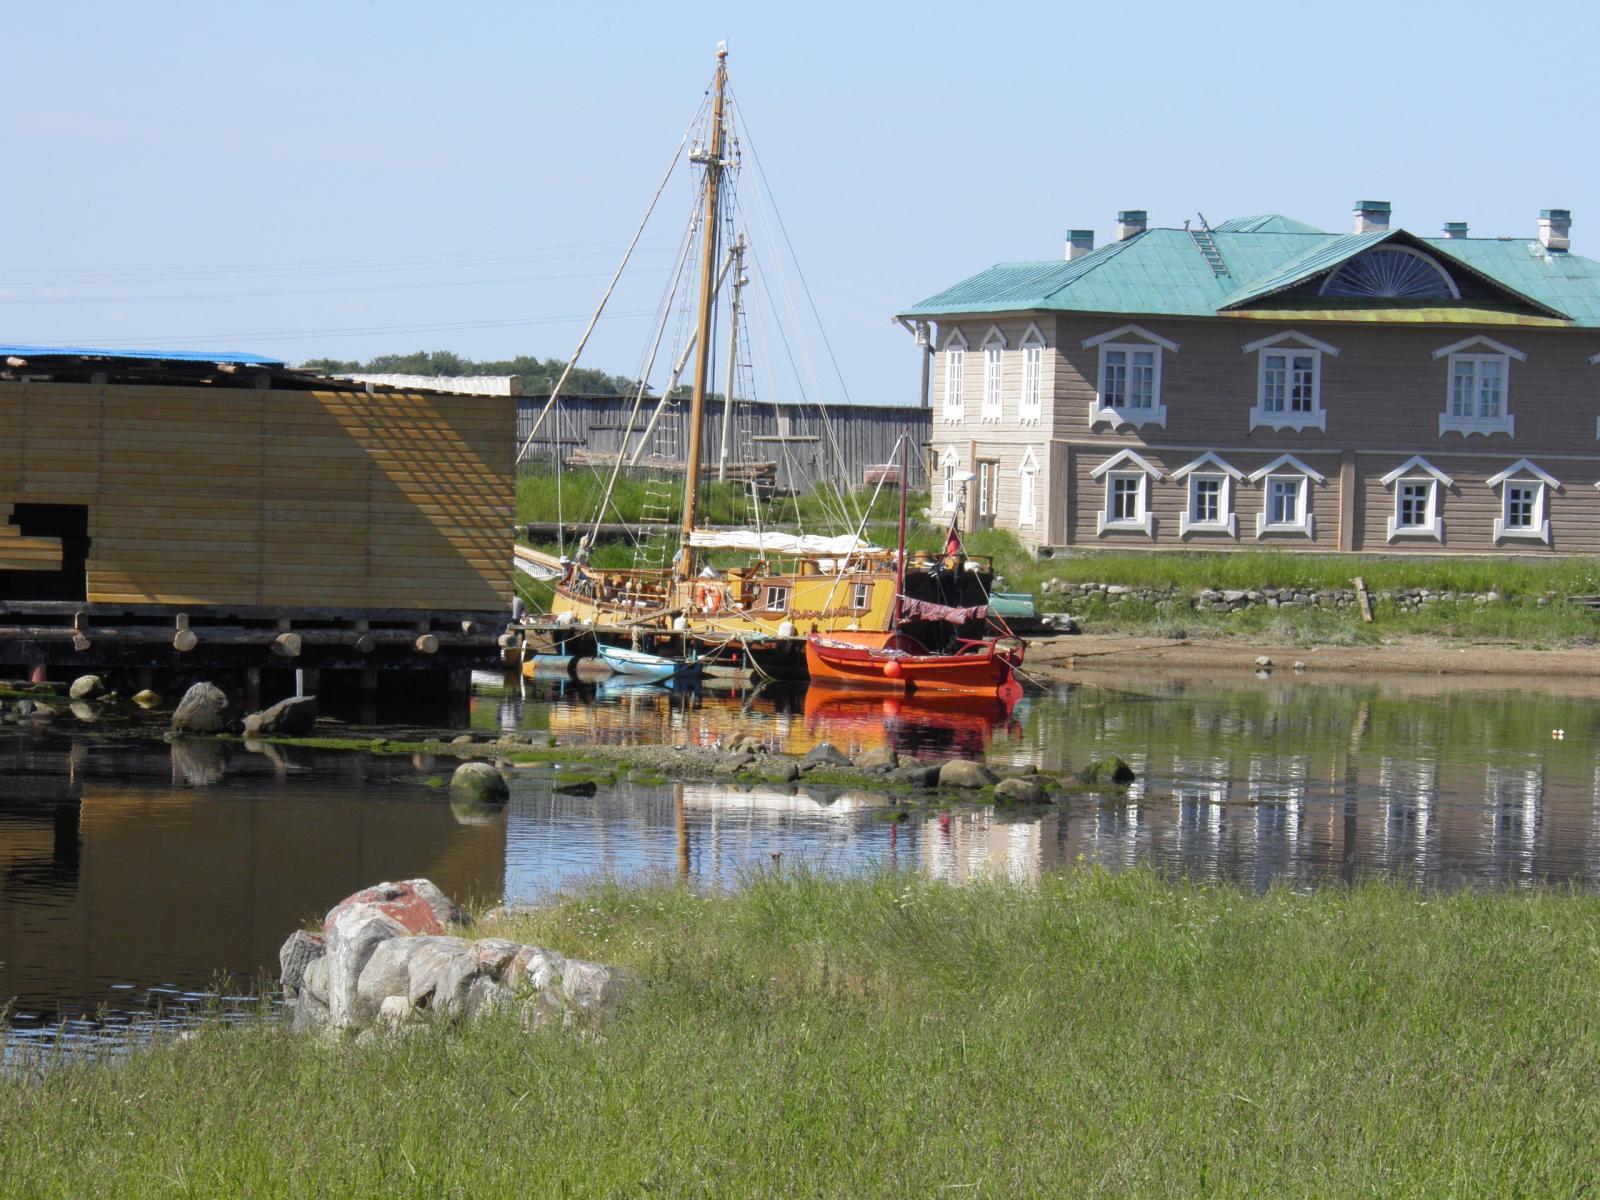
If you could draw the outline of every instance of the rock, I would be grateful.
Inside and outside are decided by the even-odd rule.
[[[1260,655],[1254,661],[1255,668],[1266,670],[1271,668],[1273,664],[1272,660],[1267,655]]]
[[[419,942],[408,958],[409,979],[407,995],[410,1004],[415,1008],[433,1007],[442,984],[447,995],[455,988],[464,996],[465,990],[479,970],[472,959],[470,943],[458,938],[432,937],[424,939],[413,939]]]
[[[449,744],[453,747],[460,748],[473,747],[475,740],[472,734],[461,734],[451,739]]]
[[[991,766],[990,770],[1001,780],[1033,777],[1039,774],[1038,768],[1035,764],[1030,764]]]
[[[70,702],[69,708],[75,718],[85,723],[94,723],[98,721],[100,714],[98,709],[93,704],[79,700]]]
[[[424,942],[423,938],[396,936],[377,944],[358,976],[355,992],[355,1005],[351,1016],[358,1022],[368,1021],[378,1014],[386,1001],[394,997],[405,999],[409,1008],[410,960]]]
[[[725,755],[713,768],[713,773],[717,775],[731,775],[736,774],[755,761],[754,755],[748,753],[740,752]]]
[[[97,675],[90,674],[81,676],[74,680],[69,689],[69,695],[72,700],[86,701],[98,698],[107,690],[103,680]]]
[[[226,723],[226,713],[229,706],[226,695],[215,685],[204,681],[193,685],[185,692],[174,713],[171,727],[173,732],[214,733],[221,731]]]
[[[772,773],[775,779],[780,782],[792,782],[798,779],[800,775],[800,768],[797,762],[791,760],[781,763]]]
[[[33,714],[37,706],[35,701],[25,698],[16,700],[12,706],[12,710],[15,715],[19,717],[25,717]]]
[[[988,787],[996,782],[996,777],[981,763],[963,759],[954,759],[943,764],[938,773],[938,786],[945,787],[972,789]]]
[[[899,766],[898,753],[891,747],[886,746],[869,749],[857,756],[854,762],[855,767],[862,770],[888,772]]]
[[[1046,801],[1046,791],[1040,779],[1029,777],[1014,777],[1000,780],[995,787],[994,795],[997,804],[1038,804]]]
[[[303,992],[326,1007],[327,995],[327,982],[328,964],[325,957],[319,957],[306,966],[303,976]]]
[[[1221,599],[1228,604],[1232,604],[1243,602],[1246,598],[1246,593],[1243,591],[1230,589],[1222,591]]]
[[[275,736],[309,736],[314,730],[317,717],[317,701],[315,696],[303,696],[284,699],[260,712],[247,715],[244,720],[244,732],[248,735]]]
[[[157,707],[161,704],[161,696],[149,689],[143,689],[131,697],[133,703],[143,709],[149,709]]]
[[[506,781],[491,764],[480,762],[466,762],[457,767],[450,780],[450,789],[453,795],[474,800],[479,803],[499,804],[509,800],[510,790]]]
[[[379,1008],[378,1019],[381,1024],[391,1027],[398,1027],[416,1020],[417,1013],[404,995],[390,995],[385,998]]]
[[[592,962],[568,960],[561,974],[561,991],[570,1016],[578,1016],[593,1024],[612,1015],[634,989],[635,981],[632,976],[618,968]]]
[[[287,938],[279,950],[280,972],[279,982],[286,996],[291,998],[305,986],[306,969],[325,955],[326,941],[324,935],[304,930],[297,930]]]
[[[334,1028],[350,1028],[370,1016],[360,993],[360,979],[375,951],[387,941],[409,934],[442,934],[447,926],[465,925],[467,918],[455,904],[427,879],[419,879],[395,883],[383,883],[353,894],[330,910],[324,921],[329,1019]]]
[[[1305,662],[1296,660],[1292,665],[1292,670],[1297,673],[1302,673],[1307,669],[1307,665]]]
[[[938,785],[939,777],[942,769],[940,764],[927,764],[919,762],[913,762],[895,769],[889,777],[895,782],[917,788],[932,788]]]
[[[808,770],[823,766],[836,767],[848,767],[852,765],[849,758],[829,742],[821,742],[808,751],[801,761],[801,770]]]
[[[484,938],[471,943],[471,953],[474,961],[480,969],[497,979],[502,977],[506,969],[523,948],[520,943],[501,938]]]
[[[568,780],[558,780],[552,784],[552,792],[556,794],[583,796],[594,796],[598,790],[598,786],[595,780],[588,778],[580,778]]]
[[[1136,774],[1126,761],[1116,755],[1093,761],[1079,773],[1079,780],[1085,784],[1105,784],[1128,785],[1136,779]]]

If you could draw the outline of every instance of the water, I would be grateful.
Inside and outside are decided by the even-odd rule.
[[[1011,815],[981,808],[923,812],[897,822],[890,797],[865,791],[624,783],[590,798],[554,794],[551,769],[520,771],[504,812],[454,810],[443,786],[454,760],[110,738],[85,725],[0,726],[0,1002],[11,999],[12,1040],[67,1036],[90,1046],[117,1043],[119,1024],[158,1008],[170,1028],[214,995],[247,995],[274,970],[283,937],[360,885],[425,875],[459,899],[533,900],[598,877],[682,876],[704,885],[735,886],[749,871],[801,863],[838,872],[895,867],[955,881],[997,877],[1023,881],[1071,864],[1150,865],[1176,875],[1264,887],[1278,880],[1305,887],[1377,873],[1439,888],[1600,882],[1600,699],[1527,690],[1468,694],[1413,680],[1368,686],[1332,686],[1289,678],[1219,687],[1203,680],[1124,679],[1124,690],[1082,687],[1027,698],[1012,712],[974,701],[928,705],[870,696],[669,694],[655,689],[594,690],[560,682],[478,696],[472,714],[477,730],[542,730],[563,740],[713,745],[734,729],[759,734],[774,748],[798,751],[825,739],[851,752],[884,743],[924,758],[986,748],[996,760],[1067,768],[1112,751],[1133,763],[1141,779],[1126,791],[1075,797],[1050,811]]]

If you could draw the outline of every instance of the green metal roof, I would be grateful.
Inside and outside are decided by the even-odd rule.
[[[1465,239],[1419,238],[1398,229],[1387,233],[1337,235],[1320,232],[1286,217],[1266,216],[1227,220],[1210,232],[1229,274],[1217,276],[1187,229],[1152,229],[1074,260],[998,264],[915,305],[900,315],[911,318],[1032,311],[1064,311],[1205,317],[1220,315],[1230,307],[1257,302],[1301,284],[1385,240],[1397,240],[1435,253],[1446,267],[1474,274],[1503,290],[1513,305],[1520,301],[1544,315],[1567,318],[1579,327],[1600,328],[1600,262],[1568,253],[1546,254],[1538,243],[1522,239]],[[1333,320],[1337,305],[1318,305]],[[1383,308],[1382,302],[1365,302],[1365,311]],[[1483,301],[1463,302],[1463,307],[1485,308]]]

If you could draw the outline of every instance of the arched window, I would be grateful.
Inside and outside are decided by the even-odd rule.
[[[1409,247],[1393,244],[1387,244],[1349,259],[1331,272],[1320,289],[1320,295],[1335,297],[1417,300],[1436,299],[1460,299],[1460,293],[1452,279],[1433,258]]]

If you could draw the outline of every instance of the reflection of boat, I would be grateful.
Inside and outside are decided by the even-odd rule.
[[[846,632],[827,635],[810,634],[806,644],[808,670],[813,683],[887,688],[909,692],[937,691],[1001,697],[1014,690],[1013,700],[1021,696],[1014,669],[1021,662],[1022,646],[1019,639],[957,640],[953,653],[933,654],[919,642],[905,634],[853,634]]]
[[[833,689],[814,683],[804,695],[804,713],[807,736],[857,750],[883,745],[913,755],[950,753],[975,754],[983,752],[996,732],[1008,728],[1013,702],[996,697],[954,692],[880,693],[876,695],[863,689]]]
[[[677,659],[625,648],[602,644],[597,647],[599,657],[616,673],[635,679],[658,682],[695,676],[699,673],[700,665],[698,659]]]

